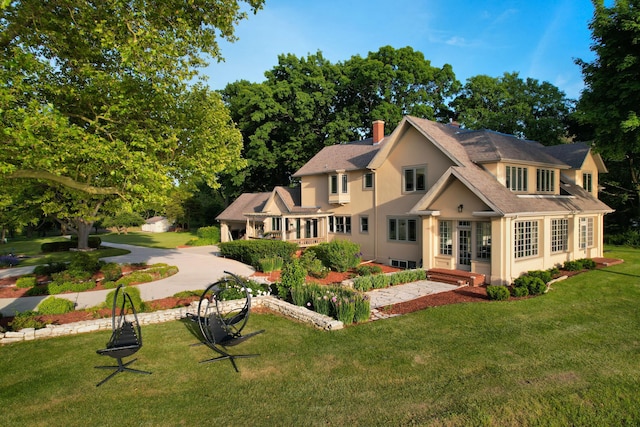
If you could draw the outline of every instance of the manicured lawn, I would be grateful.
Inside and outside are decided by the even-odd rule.
[[[99,235],[103,242],[109,242],[149,247],[157,248],[170,249],[184,245],[191,240],[197,238],[196,231],[190,232],[176,232],[154,233],[137,231],[126,234],[119,234],[113,233]]]
[[[67,240],[63,237],[46,237],[44,238],[36,238],[32,239],[20,238],[14,240],[10,240],[7,244],[0,245],[0,254],[6,254],[11,253],[22,256],[28,257],[21,260],[19,266],[31,266],[56,262],[69,262],[73,256],[74,252],[65,252],[41,253],[41,245],[47,242],[62,241]],[[115,248],[102,248],[91,253],[99,258],[121,255],[129,253],[129,251]]]
[[[263,426],[331,425],[532,426],[611,426],[640,424],[640,312],[637,305],[640,300],[640,250],[612,248],[605,256],[624,258],[624,264],[582,274],[554,285],[552,291],[544,296],[516,301],[465,304],[437,307],[390,319],[350,327],[340,331],[326,332],[271,314],[252,314],[247,330],[263,329],[267,331],[230,350],[262,353],[258,358],[237,360],[241,373],[236,373],[229,362],[197,363],[213,355],[205,346],[190,347],[196,340],[186,323],[179,321],[143,327],[145,344],[132,367],[153,371],[151,376],[122,373],[99,388],[94,387],[108,372],[92,368],[113,360],[95,353],[110,338],[108,331],[7,345],[1,348],[0,397],[3,425],[51,426],[122,425],[166,426],[187,425],[240,425]]]

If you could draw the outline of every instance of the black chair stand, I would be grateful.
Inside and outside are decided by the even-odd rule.
[[[138,321],[137,314],[132,300],[123,287],[123,285],[119,285],[115,292],[112,310],[112,335],[105,349],[97,350],[97,354],[111,357],[117,359],[117,365],[113,366],[97,366],[94,368],[103,369],[115,369],[112,373],[95,386],[100,386],[120,372],[130,372],[140,374],[150,374],[152,373],[127,367],[138,359],[133,359],[123,364],[122,358],[130,356],[137,352],[142,346],[142,338],[140,325]],[[118,296],[120,292],[122,294],[121,301],[118,301]],[[131,311],[128,315],[126,311]]]
[[[220,355],[200,362],[205,363],[223,360],[230,360],[235,370],[239,372],[235,359],[256,357],[260,354],[230,354],[226,348],[237,345],[256,335],[261,334],[264,330],[256,331],[242,336],[242,331],[246,325],[249,317],[251,305],[251,293],[239,277],[229,272],[225,272],[228,276],[208,286],[201,296],[198,306],[198,312],[196,316],[203,339],[203,343]]]

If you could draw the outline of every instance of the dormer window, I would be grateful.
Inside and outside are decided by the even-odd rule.
[[[526,167],[522,167],[506,166],[506,187],[512,191],[523,192],[527,192],[528,186],[527,177],[528,171]]]
[[[329,203],[334,204],[341,204],[350,202],[349,186],[348,175],[346,172],[340,172],[330,175],[329,176]]]
[[[555,171],[551,169],[541,169],[537,169],[536,190],[538,192],[555,192]]]
[[[592,193],[593,185],[593,177],[591,173],[583,173],[582,178],[583,178],[582,183],[583,188],[588,192]]]

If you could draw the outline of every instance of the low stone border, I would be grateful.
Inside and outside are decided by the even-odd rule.
[[[102,330],[111,330],[113,320],[109,317],[60,325],[47,325],[42,329],[26,328],[19,331],[0,333],[0,344],[8,344],[16,342],[25,341],[91,332]],[[263,307],[288,317],[304,323],[308,323],[319,329],[329,331],[343,329],[343,323],[332,318],[315,312],[304,307],[296,306],[271,296],[253,297],[252,302],[253,307]],[[197,314],[198,301],[194,301],[191,306],[138,314],[138,319],[141,325],[155,324],[187,318],[187,314]]]

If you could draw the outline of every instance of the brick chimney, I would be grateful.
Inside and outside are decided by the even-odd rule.
[[[381,120],[377,120],[373,122],[373,144],[377,144],[381,142],[384,137],[384,128],[385,122]]]

